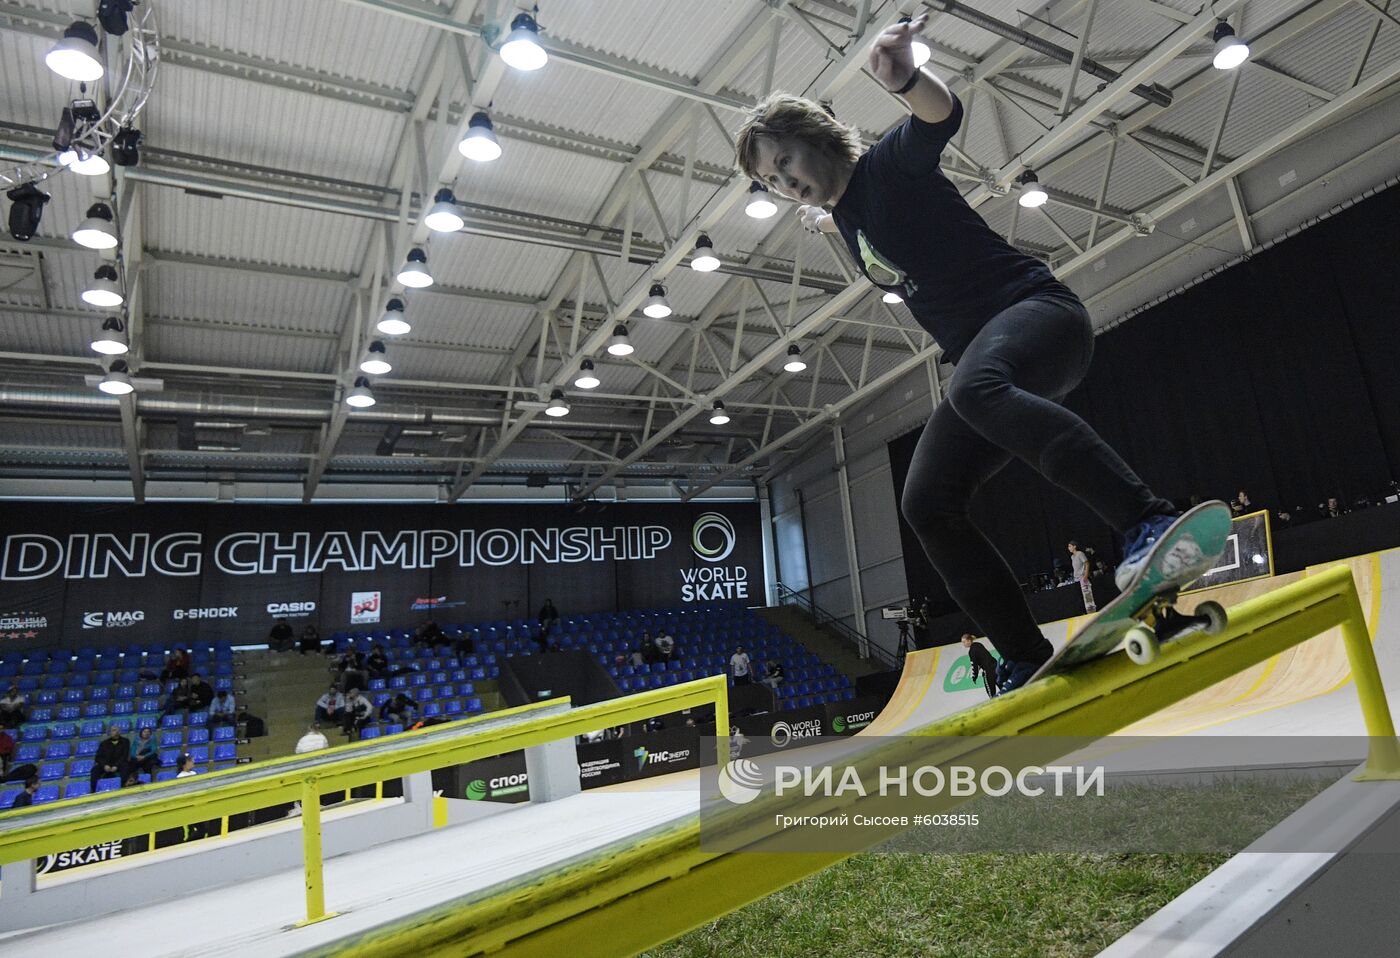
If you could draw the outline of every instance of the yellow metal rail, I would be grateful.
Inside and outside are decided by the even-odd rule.
[[[701,849],[697,815],[555,868],[440,905],[364,934],[304,953],[346,956],[463,956],[489,953],[508,947],[510,956],[612,956],[645,950],[848,857],[848,853],[765,852],[760,841],[743,854],[718,854]],[[929,736],[1002,737],[1024,761],[1051,761],[1068,739],[1105,736],[1331,628],[1340,626],[1370,738],[1369,757],[1359,780],[1400,779],[1400,748],[1350,569],[1340,566],[1231,608],[1229,628],[1217,636],[1189,636],[1165,646],[1157,662],[1140,668],[1121,655],[1110,656],[925,726],[913,734]],[[901,746],[874,746],[859,765],[888,764]],[[757,804],[734,812],[752,815]],[[826,809],[803,806],[810,815]]]
[[[721,761],[727,761],[728,717],[727,679],[720,675],[564,711],[557,709],[569,699],[554,699],[377,740],[215,773],[190,780],[163,782],[121,792],[87,796],[11,813],[0,819],[0,865],[295,801],[301,801],[308,924],[330,917],[324,906],[319,796],[412,774],[469,762],[686,709],[714,706]]]

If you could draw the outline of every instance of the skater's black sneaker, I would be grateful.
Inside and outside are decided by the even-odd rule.
[[[1144,565],[1152,547],[1180,516],[1163,514],[1153,516],[1129,530],[1125,537],[1125,557],[1115,570],[1114,579],[1120,592],[1127,591]]]
[[[1001,680],[998,686],[998,694],[1004,694],[1025,685],[1041,666],[1042,662],[1008,661],[1004,663],[1004,668],[999,670]]]

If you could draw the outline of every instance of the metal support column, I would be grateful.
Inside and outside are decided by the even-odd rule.
[[[853,607],[854,629],[859,636],[859,653],[862,658],[869,658],[869,646],[865,618],[865,610],[855,534],[848,473],[842,426],[838,418],[832,426],[843,528]]]

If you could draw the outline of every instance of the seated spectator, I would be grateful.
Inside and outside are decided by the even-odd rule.
[[[314,624],[308,623],[303,629],[298,643],[300,654],[304,655],[308,653],[318,653],[322,651],[322,642],[319,631]]]
[[[1287,510],[1281,510],[1276,513],[1275,517],[1278,528],[1282,529],[1291,527],[1293,523],[1293,515],[1291,511]]]
[[[191,678],[190,689],[194,710],[202,710],[207,709],[214,698],[213,688],[196,672]]]
[[[347,736],[354,738],[358,737],[358,733],[368,724],[373,714],[373,707],[369,699],[361,695],[358,688],[351,688],[345,700],[343,724],[343,730]]]
[[[653,664],[659,660],[659,654],[653,638],[649,631],[644,631],[641,638],[639,646],[644,664]]]
[[[411,724],[414,712],[420,708],[419,703],[403,692],[399,692],[380,706],[378,715],[381,721],[394,722],[406,725]]]
[[[1351,511],[1346,506],[1342,505],[1337,497],[1329,497],[1324,504],[1319,506],[1320,515],[1324,518],[1333,518],[1343,516]]]
[[[735,685],[744,685],[753,684],[752,671],[750,658],[741,645],[730,658],[730,672]]]
[[[131,742],[123,736],[118,725],[114,724],[110,727],[108,737],[101,742],[96,753],[90,775],[90,790],[96,791],[99,779],[115,776],[125,780],[125,767],[131,752]]]
[[[6,695],[0,699],[0,727],[9,728],[17,728],[28,720],[28,710],[27,697],[19,691],[17,685],[11,684],[8,688]]]
[[[653,641],[659,660],[663,662],[670,662],[674,656],[675,650],[675,639],[663,630],[659,631]]]
[[[767,663],[764,677],[761,683],[776,691],[784,680],[785,674],[782,663],[777,661]]]
[[[131,778],[139,774],[153,775],[155,769],[161,765],[156,741],[150,727],[143,727],[139,732],[137,738],[130,742],[126,778]]]
[[[191,658],[188,650],[182,648],[171,651],[166,657],[164,667],[160,675],[160,680],[165,681],[187,678],[190,674]]]
[[[341,658],[337,664],[339,685],[341,689],[360,688],[366,686],[368,682],[368,674],[364,655],[358,651],[348,650]]]
[[[187,711],[193,708],[195,702],[189,679],[181,679],[169,695],[161,713],[162,718],[177,711]]]
[[[427,645],[434,648],[438,645],[447,643],[441,628],[432,618],[418,627],[414,640],[415,644]]]
[[[314,716],[317,723],[327,723],[340,724],[345,718],[345,701],[336,683],[332,683],[327,692],[316,701]]]
[[[298,740],[293,753],[298,754],[329,748],[329,743],[325,735],[321,732],[320,725],[314,723],[309,726],[308,731]]]
[[[551,599],[547,598],[540,609],[538,619],[540,627],[547,633],[551,631],[556,625],[559,619],[559,615]]]
[[[1252,513],[1258,511],[1260,507],[1254,504],[1244,489],[1240,489],[1235,497],[1229,504],[1233,516],[1240,516]]]
[[[10,807],[14,809],[32,806],[34,796],[38,789],[40,782],[39,776],[35,775],[30,777],[25,781],[24,790],[17,794]]]
[[[640,646],[630,654],[630,663],[634,668],[645,664],[645,656]]]
[[[371,678],[387,678],[390,673],[390,664],[387,654],[381,645],[377,644],[372,647],[371,652],[366,661],[366,667]]]
[[[9,773],[15,747],[15,741],[4,728],[0,726],[0,780]]]
[[[194,761],[192,756],[188,753],[181,753],[177,760],[177,772],[175,777],[178,779],[190,777],[198,774],[194,767]]]
[[[268,641],[270,649],[274,651],[284,651],[292,646],[294,638],[293,630],[285,618],[278,618],[269,632]]]
[[[185,841],[190,841],[218,835],[220,831],[220,824],[219,819],[190,823],[186,828]],[[197,774],[193,757],[188,753],[182,753],[177,760],[177,779],[192,777]]]
[[[226,690],[220,690],[208,707],[208,724],[210,728],[221,724],[236,725],[236,707],[234,697]]]

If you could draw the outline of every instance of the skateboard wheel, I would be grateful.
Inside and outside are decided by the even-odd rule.
[[[1200,603],[1195,610],[1195,615],[1205,617],[1206,621],[1202,630],[1205,634],[1217,634],[1224,630],[1229,621],[1225,608],[1217,602],[1208,600]]]
[[[1147,626],[1139,624],[1129,629],[1125,637],[1125,648],[1130,660],[1139,665],[1148,665],[1158,657],[1159,645],[1155,632]]]

